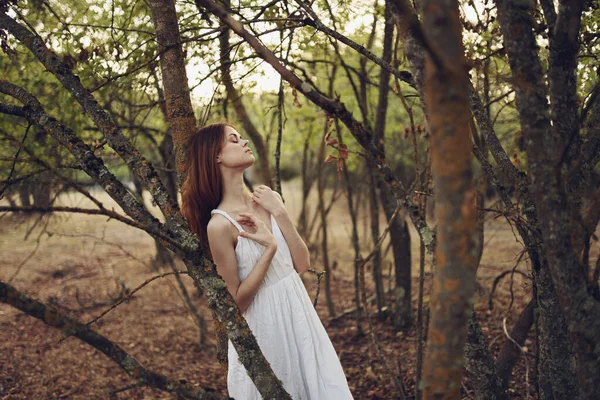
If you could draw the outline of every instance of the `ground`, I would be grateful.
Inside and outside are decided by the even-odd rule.
[[[8,214],[0,219],[0,281],[7,282],[15,273],[19,265],[26,260],[10,284],[44,303],[53,303],[81,322],[88,322],[108,307],[93,304],[107,302],[118,293],[122,283],[131,290],[155,274],[148,265],[155,253],[154,242],[147,234],[99,216],[61,214],[52,217],[45,228],[51,235],[38,236],[45,222],[32,227],[36,218]],[[105,356],[72,336],[59,344],[62,333],[7,305],[0,303],[0,399],[171,399],[173,395],[149,388],[127,388],[133,381]],[[208,326],[208,343],[199,344],[199,333],[178,292],[176,281],[172,276],[154,281],[93,325],[95,329],[121,346],[150,370],[203,387],[209,387],[226,394],[226,373],[216,361],[216,351],[211,317],[204,297],[198,295],[190,278],[184,275],[183,279]],[[373,343],[380,343],[388,366],[397,375],[399,370],[409,393],[413,393],[414,383],[416,331],[396,333],[389,320],[372,319],[373,332],[364,324],[369,335],[357,338],[353,313],[332,322],[326,308],[322,286],[317,311],[338,353],[355,399],[401,399]],[[526,260],[517,260],[522,248],[509,224],[503,218],[487,218],[484,255],[478,273],[478,285],[475,306],[494,356],[505,339],[502,326],[504,316],[509,328],[531,296],[528,279],[515,275],[512,287],[514,302],[510,311],[511,293],[510,277],[504,278],[496,294],[492,311],[488,306],[488,297],[494,278],[500,273],[517,265],[519,270],[528,273]],[[330,258],[338,264],[332,275],[332,294],[338,313],[353,307],[353,256],[350,244],[350,223],[346,210],[346,200],[342,197],[333,208],[328,220],[330,235]],[[534,361],[533,332],[525,345],[529,350],[516,367],[509,391],[514,398],[525,398],[526,386],[531,386]],[[416,315],[419,256],[417,235],[412,230],[413,300]],[[287,207],[294,216],[299,212],[299,200],[291,194],[299,192],[298,181],[283,186]],[[77,194],[61,196],[60,203],[82,206],[91,206]],[[304,273],[303,278],[311,298],[316,296],[316,278],[310,273]],[[463,398],[473,398],[467,376],[463,380]],[[385,284],[387,289],[390,252],[384,262]],[[95,191],[106,206],[112,204],[107,196]],[[429,299],[430,276],[425,284],[425,302]],[[372,295],[371,274],[367,273],[368,292]],[[323,269],[318,257],[313,263],[314,268]],[[363,254],[367,254],[370,245],[365,242]],[[185,270],[184,265],[178,260],[178,269]],[[359,233],[368,231],[361,223]]]

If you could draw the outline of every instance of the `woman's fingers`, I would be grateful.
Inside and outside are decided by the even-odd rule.
[[[239,213],[239,216],[242,217],[243,217],[243,219],[252,221],[254,223],[258,222],[257,221],[257,219],[255,215],[251,213]]]
[[[259,227],[260,223],[264,224],[264,222],[254,214],[252,213],[239,213],[240,219],[244,221],[250,221],[250,224]]]
[[[268,190],[271,190],[271,188],[265,185],[259,185],[259,186],[255,188],[255,192],[260,194]]]

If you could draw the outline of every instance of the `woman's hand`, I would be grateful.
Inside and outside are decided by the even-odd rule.
[[[239,213],[239,217],[237,220],[240,224],[256,228],[256,232],[252,233],[245,231],[240,232],[240,236],[251,239],[264,246],[268,248],[277,249],[277,242],[273,234],[267,227],[264,222],[253,213]]]
[[[279,215],[286,212],[286,209],[278,193],[274,191],[269,187],[265,185],[259,185],[255,190],[252,195],[252,200],[259,204],[267,211],[271,214],[275,216]]]

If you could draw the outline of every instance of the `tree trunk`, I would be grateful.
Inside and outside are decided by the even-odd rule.
[[[401,219],[396,217],[389,228],[391,244],[393,248],[396,282],[395,295],[396,303],[394,321],[396,329],[409,328],[411,323],[410,272],[410,247],[406,253],[406,242],[402,240],[405,232],[401,231]],[[377,173],[371,167],[370,176],[375,186],[369,191],[370,195],[372,226],[372,234],[375,241],[379,236],[379,209],[377,199],[377,191],[375,187],[379,190],[380,200],[388,222],[396,208],[397,202],[389,188],[383,188],[384,184]],[[373,139],[376,145],[384,153],[385,132],[388,103],[390,72],[382,67],[380,74],[378,92],[378,101],[375,119],[374,135]],[[390,6],[386,2],[384,12],[384,32],[382,60],[387,63],[391,63],[394,26],[391,16]],[[378,249],[373,258],[373,270],[376,287],[378,310],[380,315],[385,302],[381,269],[381,253]],[[406,268],[406,261],[409,266],[409,274],[408,284],[405,280],[407,271],[402,271],[402,267]],[[405,308],[408,302],[408,310]],[[401,280],[402,284],[398,285]]]
[[[52,186],[50,183],[46,183],[36,182],[32,187],[31,193],[33,200],[33,205],[37,207],[48,207],[52,205],[52,199],[51,201],[52,193]],[[44,174],[40,174],[39,178],[43,180]]]
[[[428,106],[431,135],[430,144],[436,204],[435,209],[438,233],[435,255],[437,262],[431,298],[431,313],[423,378],[423,395],[425,399],[455,399],[460,397],[462,366],[467,325],[475,283],[477,237],[476,204],[476,192],[473,181],[471,166],[470,111],[468,106],[469,92],[469,81],[462,43],[462,30],[457,2],[450,2],[433,4],[429,1],[423,1],[425,34],[431,47],[426,62],[425,94]]]
[[[18,192],[19,198],[21,205],[27,207],[31,206],[31,199],[30,184],[26,181],[24,181],[19,184],[18,188]]]
[[[546,260],[543,241],[537,227],[538,223],[535,208],[531,203],[527,188],[519,188],[519,183],[512,182],[521,193],[527,219],[528,227],[520,223],[516,225],[517,230],[522,238],[524,246],[528,253],[534,280],[534,294],[537,305],[538,315],[536,328],[537,340],[537,359],[539,366],[536,376],[540,397],[544,399],[551,399],[563,397],[570,393],[576,393],[573,357],[568,338],[567,326],[560,310],[555,290],[549,274],[548,265]],[[500,185],[488,161],[484,159],[480,152],[474,151],[477,156],[489,181],[493,185],[507,208],[512,208],[512,203],[504,187]]]
[[[309,232],[308,225],[308,221],[309,211],[307,201],[311,189],[314,183],[314,174],[312,171],[312,164],[313,154],[309,147],[310,139],[312,135],[312,128],[310,133],[304,143],[301,167],[302,195],[302,202],[301,211],[298,220],[298,231],[301,236],[308,238],[307,232]],[[309,158],[309,152],[311,156]]]
[[[324,193],[325,187],[323,166],[322,164],[317,167],[318,208],[318,212],[320,217],[322,238],[321,239],[323,266],[325,273],[324,279],[325,281],[325,293],[327,306],[330,317],[335,317],[336,313],[335,308],[331,294],[331,271],[329,262],[328,245],[327,240],[328,236],[327,227],[327,213],[325,207]],[[319,160],[324,160],[325,146],[324,141],[321,141],[319,152]],[[327,130],[328,125],[326,120],[325,125],[325,130]]]
[[[356,336],[364,336],[365,334],[362,328],[363,309],[362,308],[363,301],[361,301],[360,278],[360,270],[362,263],[360,260],[360,245],[358,233],[357,208],[357,203],[353,203],[353,199],[354,195],[349,172],[344,160],[343,170],[344,180],[346,185],[347,193],[348,209],[350,214],[352,225],[352,242],[354,253],[354,296],[355,306]],[[336,119],[335,123],[339,144],[343,143],[338,119]],[[363,300],[366,304],[366,299]]]
[[[562,167],[569,165],[570,153],[570,139],[563,136],[557,120],[551,125],[547,95],[548,91],[545,84],[535,36],[532,30],[533,20],[527,9],[517,6],[511,1],[497,0],[498,17],[514,82],[527,82],[527,86],[514,84],[518,111],[525,142],[532,191],[536,209],[540,217],[540,227],[546,251],[549,270],[560,304],[560,308],[568,322],[569,334],[576,358],[578,388],[584,399],[595,399],[600,382],[600,303],[594,296],[586,273],[587,269],[580,263],[571,241],[571,225],[573,208],[569,201],[571,195],[565,191]],[[557,22],[562,18],[576,20],[569,27],[577,37],[582,3],[574,1],[571,6],[561,7]],[[551,88],[561,83],[552,81]],[[554,118],[571,118],[563,115]],[[567,65],[569,60],[564,60]]]
[[[509,381],[511,377],[511,373],[521,353],[521,351],[514,342],[510,340],[506,340],[500,350],[495,362],[496,369],[502,385],[503,389],[507,390]],[[510,337],[522,347],[534,322],[534,312],[536,300],[532,299],[527,305],[518,318],[509,333]]]
[[[395,301],[394,320],[394,325],[396,330],[406,330],[411,328],[413,323],[412,306],[412,292],[411,288],[412,276],[411,245],[411,240],[408,225],[398,214],[391,224],[389,230],[394,260],[394,270],[395,280],[394,297]],[[395,210],[397,204],[393,195],[388,188],[382,186],[380,192],[380,196],[383,208],[387,219],[391,218]]]
[[[379,205],[377,197],[377,178],[376,173],[371,166],[369,169],[368,167],[370,189],[368,190],[369,200],[370,221],[371,235],[373,246],[375,246],[379,238]],[[385,298],[382,271],[381,249],[378,246],[375,250],[371,260],[372,266],[372,275],[375,287],[377,309],[379,318],[383,318],[383,310],[385,306]]]
[[[151,8],[158,46],[163,84],[168,124],[172,137],[179,184],[183,182],[186,172],[187,163],[185,159],[187,146],[190,139],[196,131],[196,121],[192,107],[189,88],[177,18],[174,7],[169,0],[153,0],[149,2]]]
[[[496,367],[490,355],[485,337],[477,320],[476,313],[472,310],[468,325],[468,333],[465,345],[465,367],[472,379],[472,385],[475,392],[475,398],[478,400],[507,400],[509,397],[502,386]]]
[[[551,278],[547,262],[544,258],[539,268],[533,261],[533,270],[537,291],[537,297],[536,301],[539,314],[539,329],[538,344],[540,355],[540,367],[538,376],[540,400],[547,400],[569,398],[577,399],[578,390],[573,353],[568,334],[568,327],[560,307],[554,286]]]

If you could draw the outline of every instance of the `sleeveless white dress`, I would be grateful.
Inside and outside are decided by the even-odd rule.
[[[291,255],[286,241],[274,218],[271,214],[271,227],[278,244],[278,248],[265,277],[253,300],[243,314],[263,353],[276,375],[282,382],[284,387],[294,400],[340,400],[353,399],[344,373],[335,350],[306,290],[300,277],[293,266]],[[237,400],[260,400],[261,396],[240,361],[233,345],[228,341],[228,372],[227,383],[229,396]],[[265,247],[250,239],[239,236],[235,250],[238,266],[238,277],[241,282],[247,277],[262,255]],[[218,213],[228,219],[239,231],[243,231],[242,226],[224,211],[215,208],[210,214]]]

